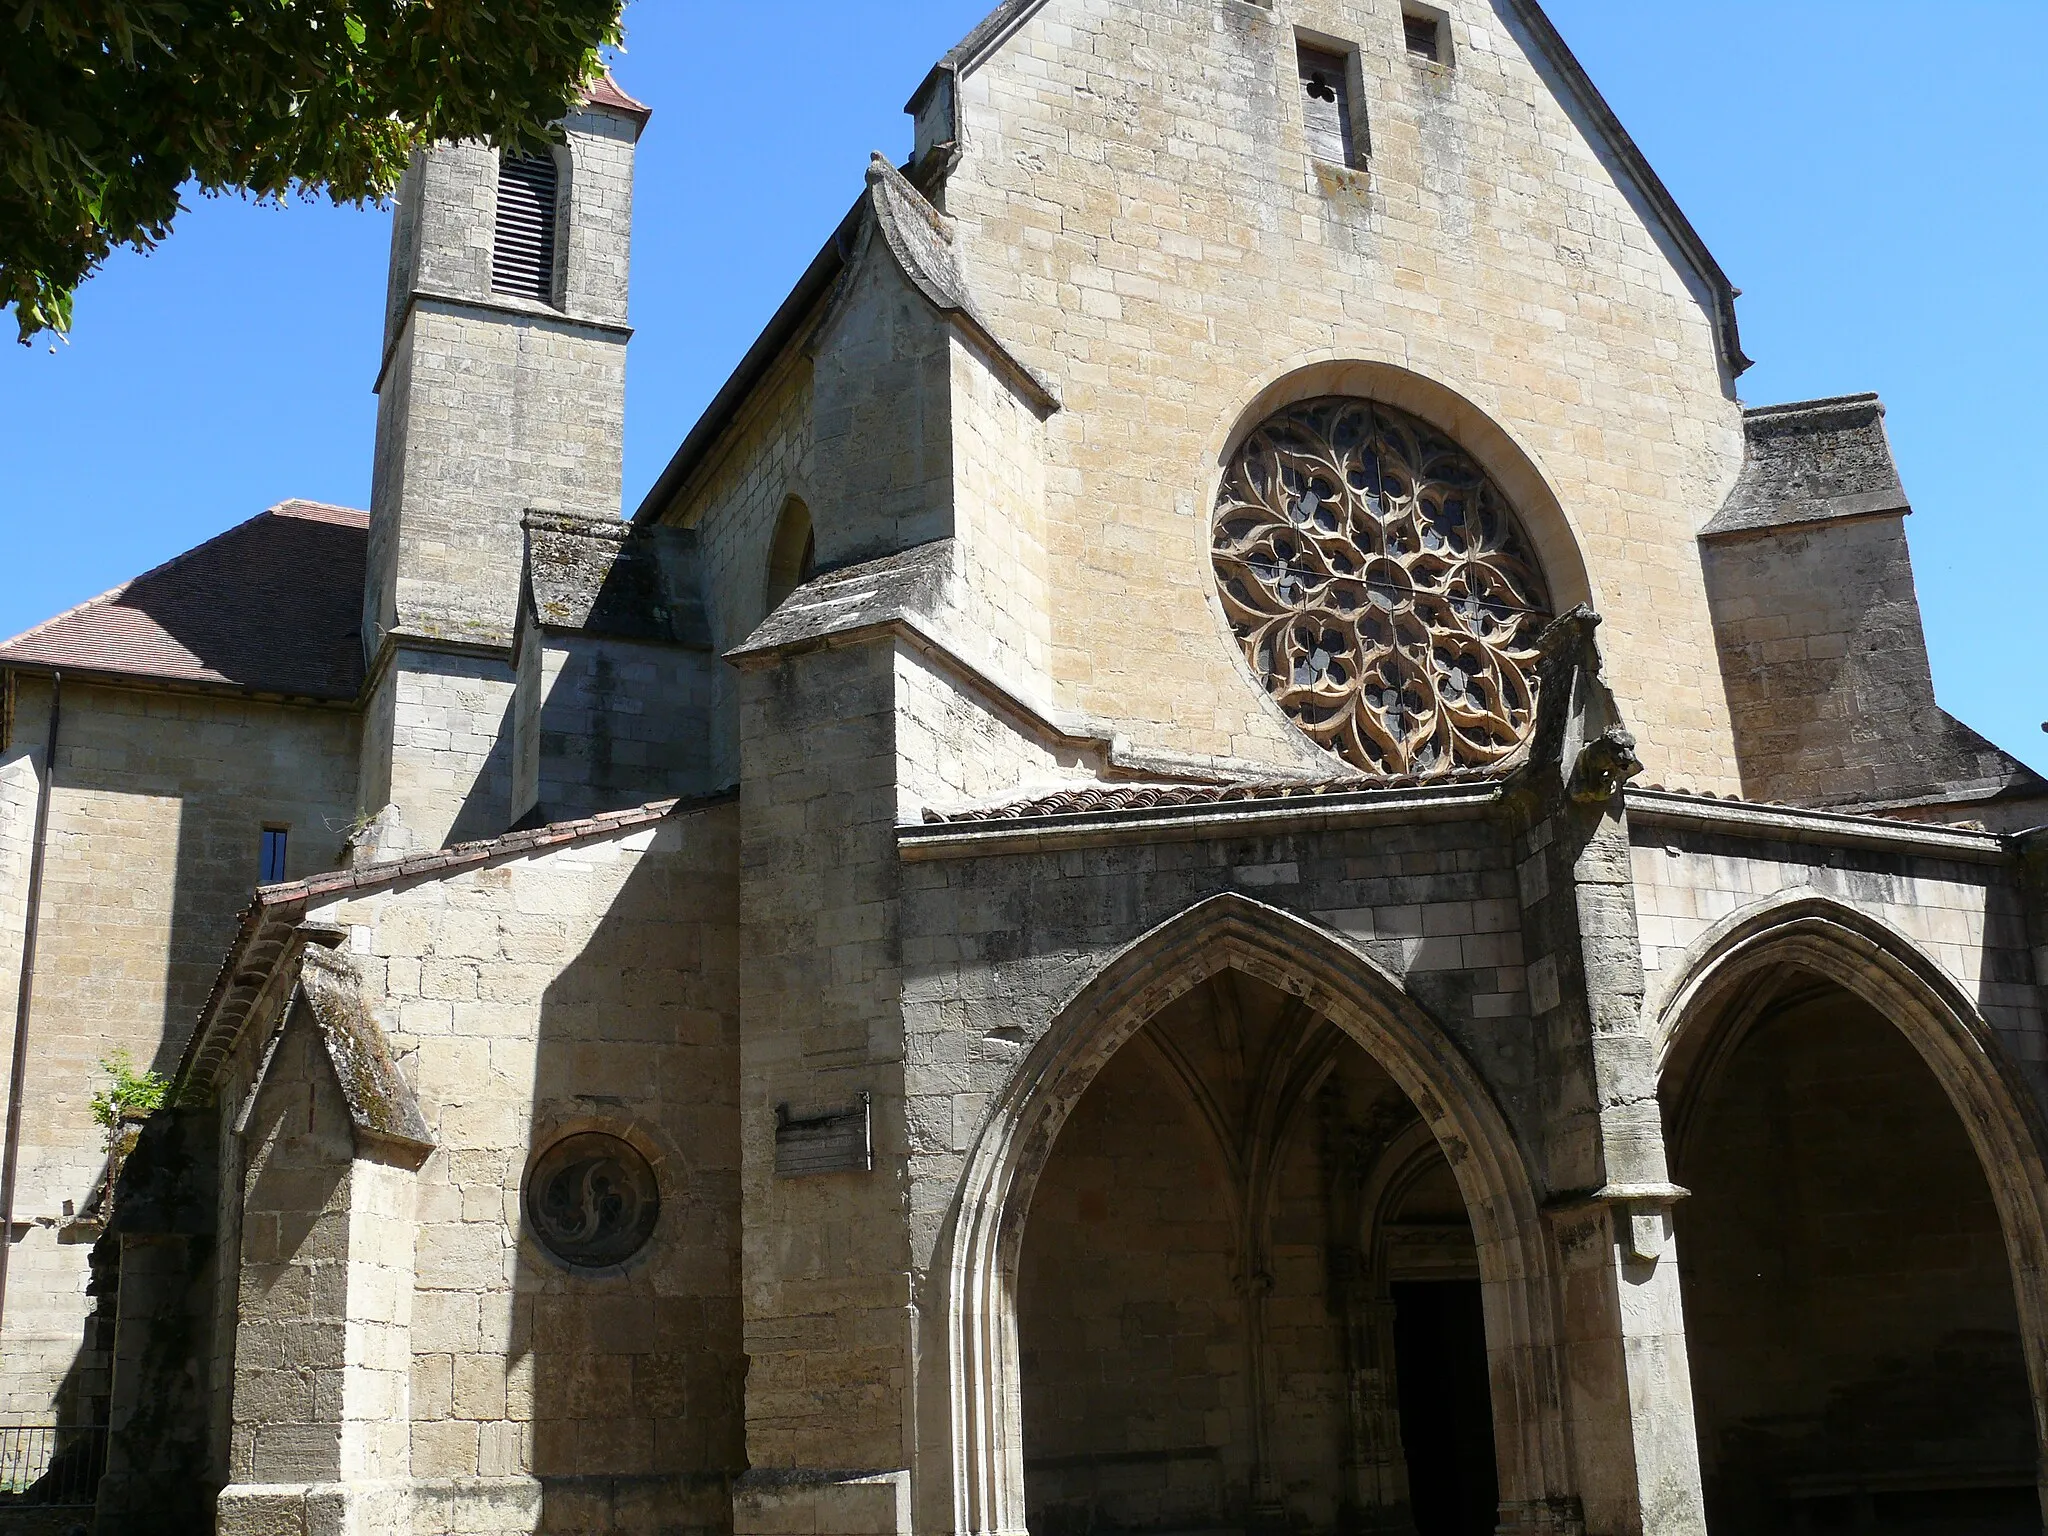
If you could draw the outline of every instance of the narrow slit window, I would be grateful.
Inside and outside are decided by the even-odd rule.
[[[281,883],[286,879],[286,863],[288,832],[282,828],[266,828],[261,832],[259,885],[271,885]]]
[[[1432,62],[1441,62],[1439,19],[1429,16],[1407,13],[1403,17],[1407,52]]]
[[[1298,54],[1308,148],[1313,157],[1348,166],[1356,163],[1348,63],[1344,55],[1303,45]]]
[[[548,303],[553,303],[559,173],[554,158],[547,155],[525,156],[508,154],[501,156],[491,285],[496,292]]]

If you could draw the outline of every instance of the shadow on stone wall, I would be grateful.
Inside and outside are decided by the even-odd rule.
[[[730,874],[717,854],[730,835],[728,813],[713,810],[666,821],[583,951],[546,991],[540,1012],[531,1134],[534,1160],[571,1135],[618,1137],[651,1168],[659,1189],[660,1213],[643,1250],[618,1264],[562,1263],[538,1239],[530,1190],[522,1188],[522,1240],[513,1323],[514,1374],[525,1364],[532,1391],[532,1468],[544,1484],[542,1530],[585,1536],[729,1531],[731,1481],[743,1467],[737,1098],[738,1049]],[[557,1193],[602,1238],[604,1193],[572,1180]],[[551,1224],[557,1246],[567,1246],[560,1221]]]

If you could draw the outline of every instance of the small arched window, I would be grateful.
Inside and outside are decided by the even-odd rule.
[[[802,499],[792,496],[784,504],[771,545],[767,582],[767,608],[772,612],[799,586],[810,580],[816,571],[815,540],[810,513]]]
[[[492,286],[495,292],[552,304],[555,296],[556,234],[560,180],[558,164],[552,154],[520,155],[507,152],[500,156],[496,227],[493,245]]]

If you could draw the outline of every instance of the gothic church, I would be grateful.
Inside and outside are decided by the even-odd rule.
[[[2040,1532],[2048,1352],[2048,833],[2048,784],[1937,707],[1903,530],[1909,509],[1874,396],[1748,407],[1733,287],[1534,0],[1007,0],[916,85],[908,159],[874,158],[850,210],[638,509],[620,517],[633,156],[649,110],[604,81],[539,158],[451,143],[417,158],[396,208],[370,511],[289,502],[0,647],[0,981],[13,1015],[0,1331],[0,1530],[194,1536],[1326,1536],[1738,1536],[1806,1530]],[[170,1082],[163,1108],[93,1120],[102,1060],[123,1051]]]

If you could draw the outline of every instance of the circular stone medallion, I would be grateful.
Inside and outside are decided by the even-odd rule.
[[[624,1140],[606,1133],[573,1134],[547,1148],[534,1162],[526,1179],[525,1208],[533,1233],[552,1254],[574,1267],[596,1269],[624,1263],[645,1247],[657,1222],[660,1204],[656,1175],[645,1157]]]

